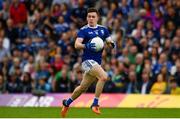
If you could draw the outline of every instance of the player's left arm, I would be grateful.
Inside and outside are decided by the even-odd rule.
[[[108,46],[109,47],[114,48],[115,47],[115,43],[110,36],[106,38],[106,42]]]
[[[107,28],[104,28],[104,34],[105,32],[104,36],[105,35],[106,42],[108,46],[109,47],[114,48],[115,46],[115,42],[111,37],[109,32]]]

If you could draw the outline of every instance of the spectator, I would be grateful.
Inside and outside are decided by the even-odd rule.
[[[27,21],[27,10],[25,5],[23,4],[25,3],[22,3],[18,0],[12,0],[12,2],[10,6],[10,12],[9,10],[10,14],[10,18],[13,20],[14,26],[17,26],[19,22],[20,23],[26,23]]]
[[[132,19],[134,21],[138,21],[136,20],[140,19],[140,12],[141,8],[140,4],[140,0],[135,0],[131,1],[132,3],[132,7],[130,8],[129,15]]]
[[[5,79],[6,81],[8,74],[9,76],[9,72],[11,65],[11,63],[8,57],[6,56],[4,57],[2,62],[0,62],[0,72],[2,73],[3,79]]]
[[[4,9],[3,8],[3,2],[4,1],[0,0],[0,10]]]
[[[128,6],[127,0],[122,0],[119,6],[120,8],[121,13],[122,11],[123,17],[128,17],[128,16],[130,9],[129,4]]]
[[[172,46],[170,52],[170,54],[176,54],[174,55],[179,56],[180,48],[180,42],[178,37],[174,37],[172,42]]]
[[[149,94],[151,89],[152,83],[151,79],[148,72],[145,70],[144,70],[141,76],[143,76],[141,78],[142,82],[140,84],[140,93],[143,94]]]
[[[63,16],[65,21],[68,23],[72,23],[70,16],[71,14],[69,7],[67,3],[65,3],[61,4],[62,17]]]
[[[1,11],[3,15],[3,19],[6,20],[9,18],[9,2],[7,1],[3,1],[3,5],[2,3],[3,7],[2,11]]]
[[[62,70],[62,68],[64,64],[64,62],[61,55],[60,54],[56,54],[54,57],[54,63],[53,61],[52,65],[55,69],[57,72],[61,70]]]
[[[167,68],[169,72],[170,72],[172,65],[168,60],[167,62],[167,58],[166,54],[162,53],[161,55],[160,53],[160,57],[157,63],[154,65],[152,70],[154,74],[156,74],[160,73],[160,71],[163,65],[165,65]]]
[[[48,70],[50,74],[50,76],[47,81],[47,82],[51,87],[52,88],[51,91],[54,92],[55,92],[56,88],[55,90],[56,86],[55,88],[55,76],[56,72],[54,67],[53,66],[49,66]]]
[[[106,17],[108,13],[109,9],[109,7],[108,3],[109,5],[108,0],[102,0],[102,2],[101,6],[99,10],[100,15],[104,18],[101,19],[106,19]]]
[[[42,61],[40,62],[39,63],[39,67],[37,68],[35,80],[37,80],[37,81],[41,79],[42,79],[45,80],[43,79],[47,80],[48,79],[50,75],[48,69],[48,63],[44,61],[45,62]],[[41,81],[40,80],[40,82],[41,82]],[[42,82],[43,82],[43,81],[42,80]]]
[[[0,94],[2,94],[6,92],[5,85],[5,81],[2,74],[1,76],[0,74]]]
[[[118,55],[118,60],[120,61],[124,61],[124,59],[128,57],[128,48],[126,47],[122,49],[122,53],[119,57]]]
[[[39,79],[37,83],[36,81],[36,85],[35,89],[37,90],[41,90],[45,92],[51,92],[51,85],[48,83],[46,78],[43,77]]]
[[[37,53],[35,61],[36,65],[38,65],[42,62],[45,62],[47,57],[46,56],[47,51],[46,50],[45,48],[39,48],[38,51],[38,53]]]
[[[37,69],[35,76],[35,88],[38,90],[42,90],[46,92],[51,92],[52,89],[51,84],[49,84],[48,80],[50,76],[50,73],[48,69],[48,63],[44,61],[45,62],[40,62],[39,65],[39,69]]]
[[[3,41],[3,47],[9,51],[10,51],[10,44],[11,46],[10,41],[6,36],[5,38],[5,32],[2,28],[0,31],[0,39],[4,40]]]
[[[146,30],[145,28],[146,32],[150,30],[154,32],[155,32],[155,27],[154,29],[153,22],[151,20],[147,20],[145,23]],[[157,29],[157,31],[158,31],[158,30]]]
[[[135,93],[139,93],[138,88],[137,80],[136,75],[136,73],[134,71],[130,71],[132,72],[129,72],[128,76],[128,80],[129,80],[127,84],[126,85],[126,93],[130,94]]]
[[[151,20],[152,18],[152,22],[155,30],[159,30],[162,25],[163,25],[164,21],[163,20],[161,11],[159,9],[155,9],[155,14],[156,15],[152,16]]]
[[[124,72],[124,64],[122,63],[118,63],[115,69],[114,74],[112,78],[112,81],[114,85],[113,92],[124,93],[125,91],[125,85],[127,76],[126,75]]]
[[[38,28],[37,30],[35,24],[32,20],[28,25],[27,36],[31,38],[38,38],[42,37],[42,34],[39,30]]]
[[[137,50],[137,46],[133,45],[134,46],[130,47],[130,50],[128,56],[130,63],[135,64],[135,58],[138,51]]]
[[[168,21],[172,21],[174,23],[172,24],[177,24],[178,25],[179,20],[178,16],[179,18],[178,12],[174,11],[176,10],[172,8],[174,7],[170,6],[166,9],[167,11],[167,13],[165,17],[166,24]]]
[[[152,94],[164,94],[166,89],[166,83],[164,78],[162,74],[159,74],[157,77],[157,81],[153,84],[151,89],[150,92]]]
[[[6,22],[7,26],[5,30],[5,36],[7,36],[12,44],[15,44],[16,42],[16,38],[18,37],[17,30],[13,25],[14,24],[12,19],[10,18],[8,18]]]
[[[158,38],[160,42],[160,44],[164,44],[166,38],[168,38],[167,31],[167,29],[163,26],[162,25],[159,31],[158,31],[156,35]]]
[[[81,81],[83,76],[82,77],[82,73],[81,68],[79,63],[78,63],[74,65],[72,72],[70,72],[70,87],[69,85],[70,89],[70,92],[74,92],[72,91],[79,85]]]
[[[73,9],[72,8],[71,19],[79,28],[83,26],[84,25],[85,25],[86,16],[87,12],[87,10],[84,5],[85,1],[83,0],[78,0],[78,7]]]
[[[58,72],[55,77],[56,83],[55,84],[56,88],[56,92],[64,92],[64,93],[69,91],[69,87],[68,83],[70,79],[70,75],[68,71],[67,66],[64,66],[61,71]]]
[[[25,24],[23,23],[19,23],[17,29],[17,33],[18,37],[17,35],[18,39],[16,41],[17,44],[22,44],[24,39],[27,37],[27,29],[25,28]]]
[[[22,92],[25,93],[31,93],[32,89],[32,79],[30,73],[26,72],[22,74],[22,80],[21,78],[22,82]]]
[[[158,53],[157,48],[153,47],[152,48],[151,55],[150,59],[151,59],[153,65],[157,64],[158,60]]]
[[[23,68],[23,72],[31,73],[30,74],[33,79],[35,79],[36,70],[35,69],[35,64],[34,59],[32,55],[30,55],[27,60],[27,62],[24,66]]]
[[[4,29],[6,26],[6,22],[3,18],[3,14],[0,10],[0,29]]]
[[[166,66],[162,66],[160,73],[161,73],[164,79],[164,81],[168,81],[170,73],[170,71],[169,73]]]
[[[20,78],[15,74],[11,74],[7,81],[6,86],[7,93],[22,93],[22,84]]]
[[[140,53],[136,55],[136,60],[135,58],[136,62],[135,60],[136,64],[136,68],[135,69],[137,77],[137,82],[140,82],[141,77],[140,79],[144,66],[144,61],[143,63],[144,58],[143,54]]]
[[[61,11],[60,8],[61,10],[60,6],[61,8],[60,4],[56,4],[58,3],[54,4],[53,4],[51,8],[52,8],[51,12],[53,12],[51,14],[55,17],[57,17],[61,15]]]
[[[170,85],[171,89],[170,94],[175,95],[180,95],[180,89],[177,85],[177,82],[176,81],[172,79],[170,82]]]
[[[64,33],[62,32],[66,32],[69,28],[68,24],[64,21],[64,17],[62,16],[58,16],[58,21],[57,19],[58,23],[53,25],[55,26],[53,27],[55,30],[56,34],[59,34],[57,35]]]
[[[152,7],[149,1],[144,1],[143,4],[143,6],[146,12],[146,17],[150,17],[152,12]]]
[[[138,47],[139,52],[143,52],[144,50],[148,50],[149,46],[149,44],[147,43],[149,43],[147,38],[146,37],[142,37],[139,42]]]
[[[27,51],[31,53],[32,54],[34,54],[36,51],[35,46],[31,43],[33,42],[31,37],[26,37],[23,42],[23,44],[19,44],[18,47],[18,49],[22,52],[26,50]]]
[[[67,48],[68,44],[70,41],[69,42],[69,37],[67,33],[68,32],[64,32],[58,41],[58,45],[62,50],[62,55],[68,54],[67,53]]]
[[[176,70],[175,75],[174,73],[175,79],[176,81],[178,86],[180,87],[180,77],[179,79],[180,75],[180,61],[178,60],[177,60],[176,64],[175,67],[176,65]]]
[[[3,45],[3,41],[4,43],[3,39],[0,38],[0,62],[2,62],[3,58],[6,57],[10,58],[10,55],[11,57],[9,50],[8,52],[8,48],[7,50]]]
[[[152,30],[148,30],[147,33],[147,37],[149,47],[150,46],[154,46],[152,45],[158,44],[158,40],[156,39],[153,31]],[[159,46],[158,48],[160,49]],[[149,49],[150,51],[150,48]]]
[[[134,38],[139,39],[142,37],[146,36],[145,35],[144,25],[144,21],[142,20],[138,21],[137,24],[136,29],[133,30],[131,34]]]

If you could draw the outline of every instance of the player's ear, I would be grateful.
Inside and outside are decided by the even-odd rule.
[[[100,17],[97,13],[97,21],[101,20],[100,19]]]
[[[99,20],[100,17],[100,14],[98,13],[96,13]]]

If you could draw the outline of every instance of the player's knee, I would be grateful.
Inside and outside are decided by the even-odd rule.
[[[108,77],[106,76],[102,76],[100,79],[100,80],[105,81],[109,80],[108,79]]]
[[[87,91],[87,87],[83,86],[80,86],[81,93],[82,92],[86,92]]]

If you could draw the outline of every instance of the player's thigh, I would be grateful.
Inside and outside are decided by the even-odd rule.
[[[89,74],[96,77],[101,80],[107,80],[108,79],[107,74],[101,66],[97,64],[98,65],[94,65],[93,67],[89,72]]]
[[[88,73],[84,73],[83,76],[83,80],[81,82],[80,86],[83,88],[88,88],[96,79],[96,77],[91,75]]]

